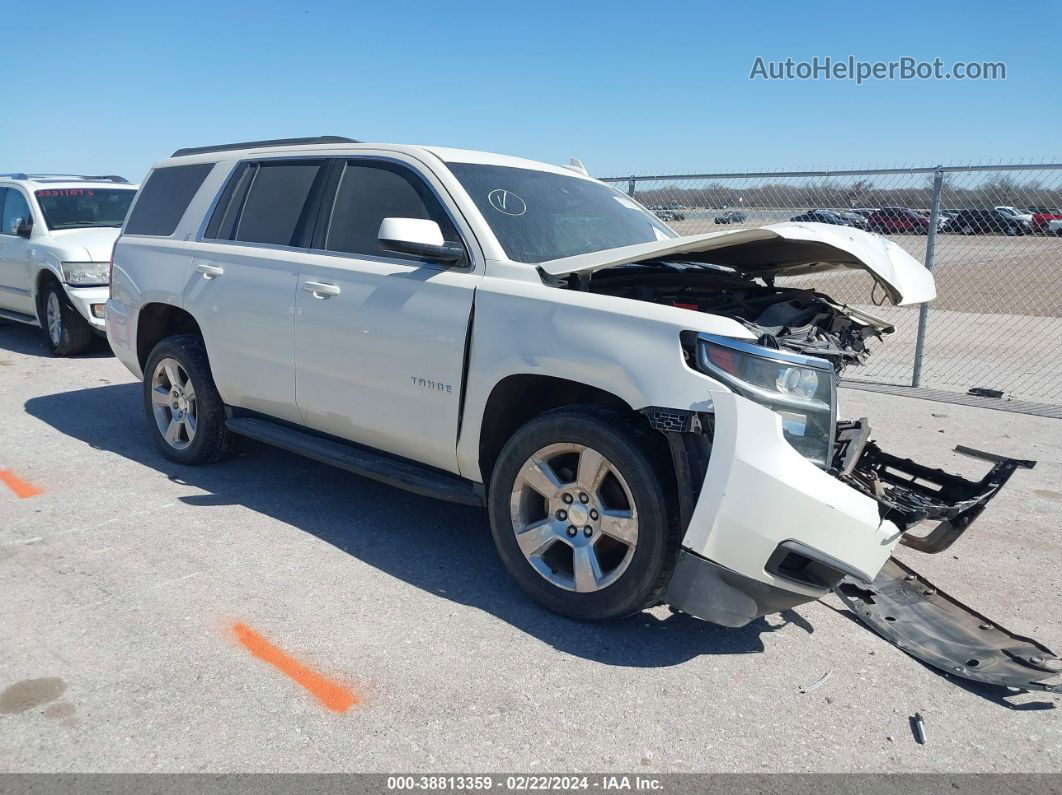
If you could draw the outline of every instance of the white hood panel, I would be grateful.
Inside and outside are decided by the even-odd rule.
[[[538,266],[543,272],[556,276],[578,273],[588,273],[605,268],[647,260],[700,261],[731,267],[740,272],[755,275],[797,275],[847,269],[860,269],[869,272],[884,288],[895,305],[907,305],[930,302],[937,296],[933,276],[923,265],[900,246],[879,235],[852,228],[825,224],[785,222],[752,229],[731,230],[677,238],[611,249],[544,262]]]
[[[70,261],[109,262],[114,244],[120,232],[119,228],[103,227],[51,230],[50,235],[49,246],[61,252],[58,258]]]

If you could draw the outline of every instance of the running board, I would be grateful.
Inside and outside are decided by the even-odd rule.
[[[249,417],[234,417],[227,420],[226,425],[233,433],[263,442],[338,468],[421,495],[443,500],[482,507],[485,501],[471,481],[410,461],[395,458],[355,444],[321,436],[264,419]]]
[[[19,313],[7,310],[0,309],[0,319],[8,320],[21,323],[28,325],[39,327],[39,321],[35,316]]]

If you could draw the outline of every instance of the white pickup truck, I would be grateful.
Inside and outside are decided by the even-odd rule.
[[[900,247],[877,235],[846,227],[791,223],[681,237],[634,200],[575,169],[467,150],[363,143],[330,137],[184,149],[154,166],[131,210],[114,253],[107,331],[114,352],[144,384],[144,408],[157,446],[172,460],[196,465],[228,456],[238,436],[252,437],[422,494],[486,506],[501,561],[529,596],[552,610],[583,620],[619,617],[659,603],[729,627],[818,598],[835,588],[881,632],[924,632],[924,612],[887,601],[887,587],[912,580],[889,555],[900,541],[937,552],[955,540],[1022,461],[999,458],[983,481],[969,481],[886,454],[870,441],[867,422],[837,419],[837,375],[863,360],[874,340],[893,331],[888,323],[810,289],[775,286],[775,277],[840,269],[864,271],[897,305],[929,301],[936,295],[932,275]],[[1020,683],[1056,674],[1056,657],[1028,640],[1041,664],[1007,662],[1017,640],[1000,630],[977,670]],[[975,677],[968,648],[946,649]],[[923,537],[909,532],[926,519],[937,526]]]

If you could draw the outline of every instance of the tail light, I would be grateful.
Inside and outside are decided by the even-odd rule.
[[[109,289],[113,287],[113,274],[115,253],[120,237],[115,240],[112,249],[109,263],[108,282]]]

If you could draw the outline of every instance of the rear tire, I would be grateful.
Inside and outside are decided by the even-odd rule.
[[[82,353],[90,347],[94,340],[94,334],[88,321],[74,308],[62,286],[54,280],[48,280],[39,295],[38,302],[38,318],[50,351],[56,356],[70,356]]]
[[[216,462],[231,456],[237,438],[226,426],[225,406],[215,386],[202,337],[194,334],[182,334],[166,338],[158,343],[149,356],[144,371],[144,405],[152,437],[162,454],[173,461],[192,465]]]
[[[617,414],[594,407],[565,407],[544,413],[521,427],[505,445],[493,468],[488,501],[492,534],[505,568],[533,600],[555,612],[581,620],[603,620],[627,616],[659,602],[673,570],[680,543],[679,525],[669,506],[667,482],[670,460],[650,443],[649,429],[642,429]]]

